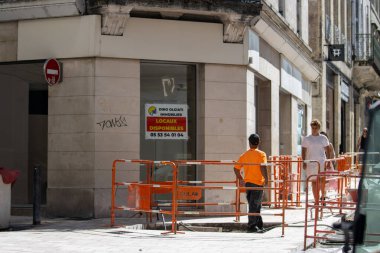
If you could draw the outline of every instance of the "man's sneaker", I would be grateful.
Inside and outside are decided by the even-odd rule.
[[[248,228],[247,233],[264,233],[264,230],[257,227],[258,226],[253,226],[255,227]]]

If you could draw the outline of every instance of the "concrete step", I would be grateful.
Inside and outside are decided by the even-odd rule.
[[[14,216],[33,216],[33,205],[29,204],[31,205],[12,205],[11,208],[11,215]],[[46,205],[41,205],[41,217],[46,217]]]

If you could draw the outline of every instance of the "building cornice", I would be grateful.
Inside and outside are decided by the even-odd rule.
[[[223,0],[179,0],[175,1],[153,0],[111,0],[107,1],[101,0],[90,0],[88,3],[88,14],[100,14],[102,17],[102,35],[111,35],[122,36],[127,18],[134,15],[140,15],[140,17],[152,18],[153,15],[157,18],[191,21],[205,21],[223,23],[224,27],[223,41],[227,43],[243,43],[245,31],[253,19],[260,14],[261,6],[261,1],[245,1]]]
[[[76,16],[81,15],[85,13],[85,0],[48,0],[50,1],[42,0],[9,0],[5,1],[0,1],[0,22],[6,22],[11,21],[33,19],[48,18],[57,17],[72,16]]]

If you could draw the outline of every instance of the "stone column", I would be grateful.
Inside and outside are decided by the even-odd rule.
[[[138,60],[93,58],[89,59],[75,59],[63,60],[63,83],[49,88],[48,178],[48,214],[55,216],[102,217],[109,216],[109,209],[111,202],[111,175],[112,161],[119,158],[130,159],[139,159],[140,113],[140,66]],[[118,166],[117,179],[121,181],[134,181],[139,180],[139,165],[129,165],[127,173],[124,166]],[[117,198],[126,200],[126,190],[121,191]]]
[[[94,83],[95,67],[95,59],[68,59],[62,60],[63,68],[63,82],[57,85],[49,87],[48,134],[48,178],[47,201],[47,210],[49,215],[56,216],[70,217],[74,216],[81,217],[94,217],[94,185],[95,133],[94,117],[95,89]]]
[[[204,158],[207,160],[237,160],[240,154],[248,149],[248,126],[254,117],[252,107],[247,100],[252,101],[253,94],[252,87],[252,79],[247,86],[247,70],[246,66],[221,65],[213,64],[206,64],[204,74],[204,115],[199,115],[200,121],[204,122]],[[204,180],[235,180],[235,176],[233,170],[233,166],[206,166],[204,173]],[[230,202],[234,201],[235,191],[229,190],[208,190],[205,194],[205,202]],[[233,206],[207,206],[206,211],[231,211]]]
[[[298,135],[297,131],[298,127],[298,103],[297,99],[293,96],[291,96],[291,139],[291,144],[290,142],[291,148],[291,153],[290,151],[289,155],[297,155],[297,141]]]
[[[110,213],[111,195],[111,175],[112,162],[116,159],[139,159],[140,153],[140,60],[96,58],[95,65],[95,82],[94,89],[95,93],[94,106],[94,120],[93,125],[95,137],[94,156],[94,213],[95,217],[108,217]],[[138,164],[120,164],[117,168],[117,181],[140,181],[140,167]],[[126,205],[126,192],[125,188],[117,191],[117,203]],[[117,215],[122,215],[124,212],[118,212]]]
[[[326,130],[326,63],[322,62],[322,74],[321,78],[320,78],[312,98],[312,119],[319,119],[322,125],[321,128],[322,130]],[[310,120],[309,122],[308,120],[308,128],[309,126]]]

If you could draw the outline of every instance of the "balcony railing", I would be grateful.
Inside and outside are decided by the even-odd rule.
[[[379,74],[380,76],[380,36],[375,36],[371,34],[358,34],[356,37],[355,45],[353,54],[354,56],[354,60],[355,62],[359,62],[363,64],[373,65],[373,66]]]

